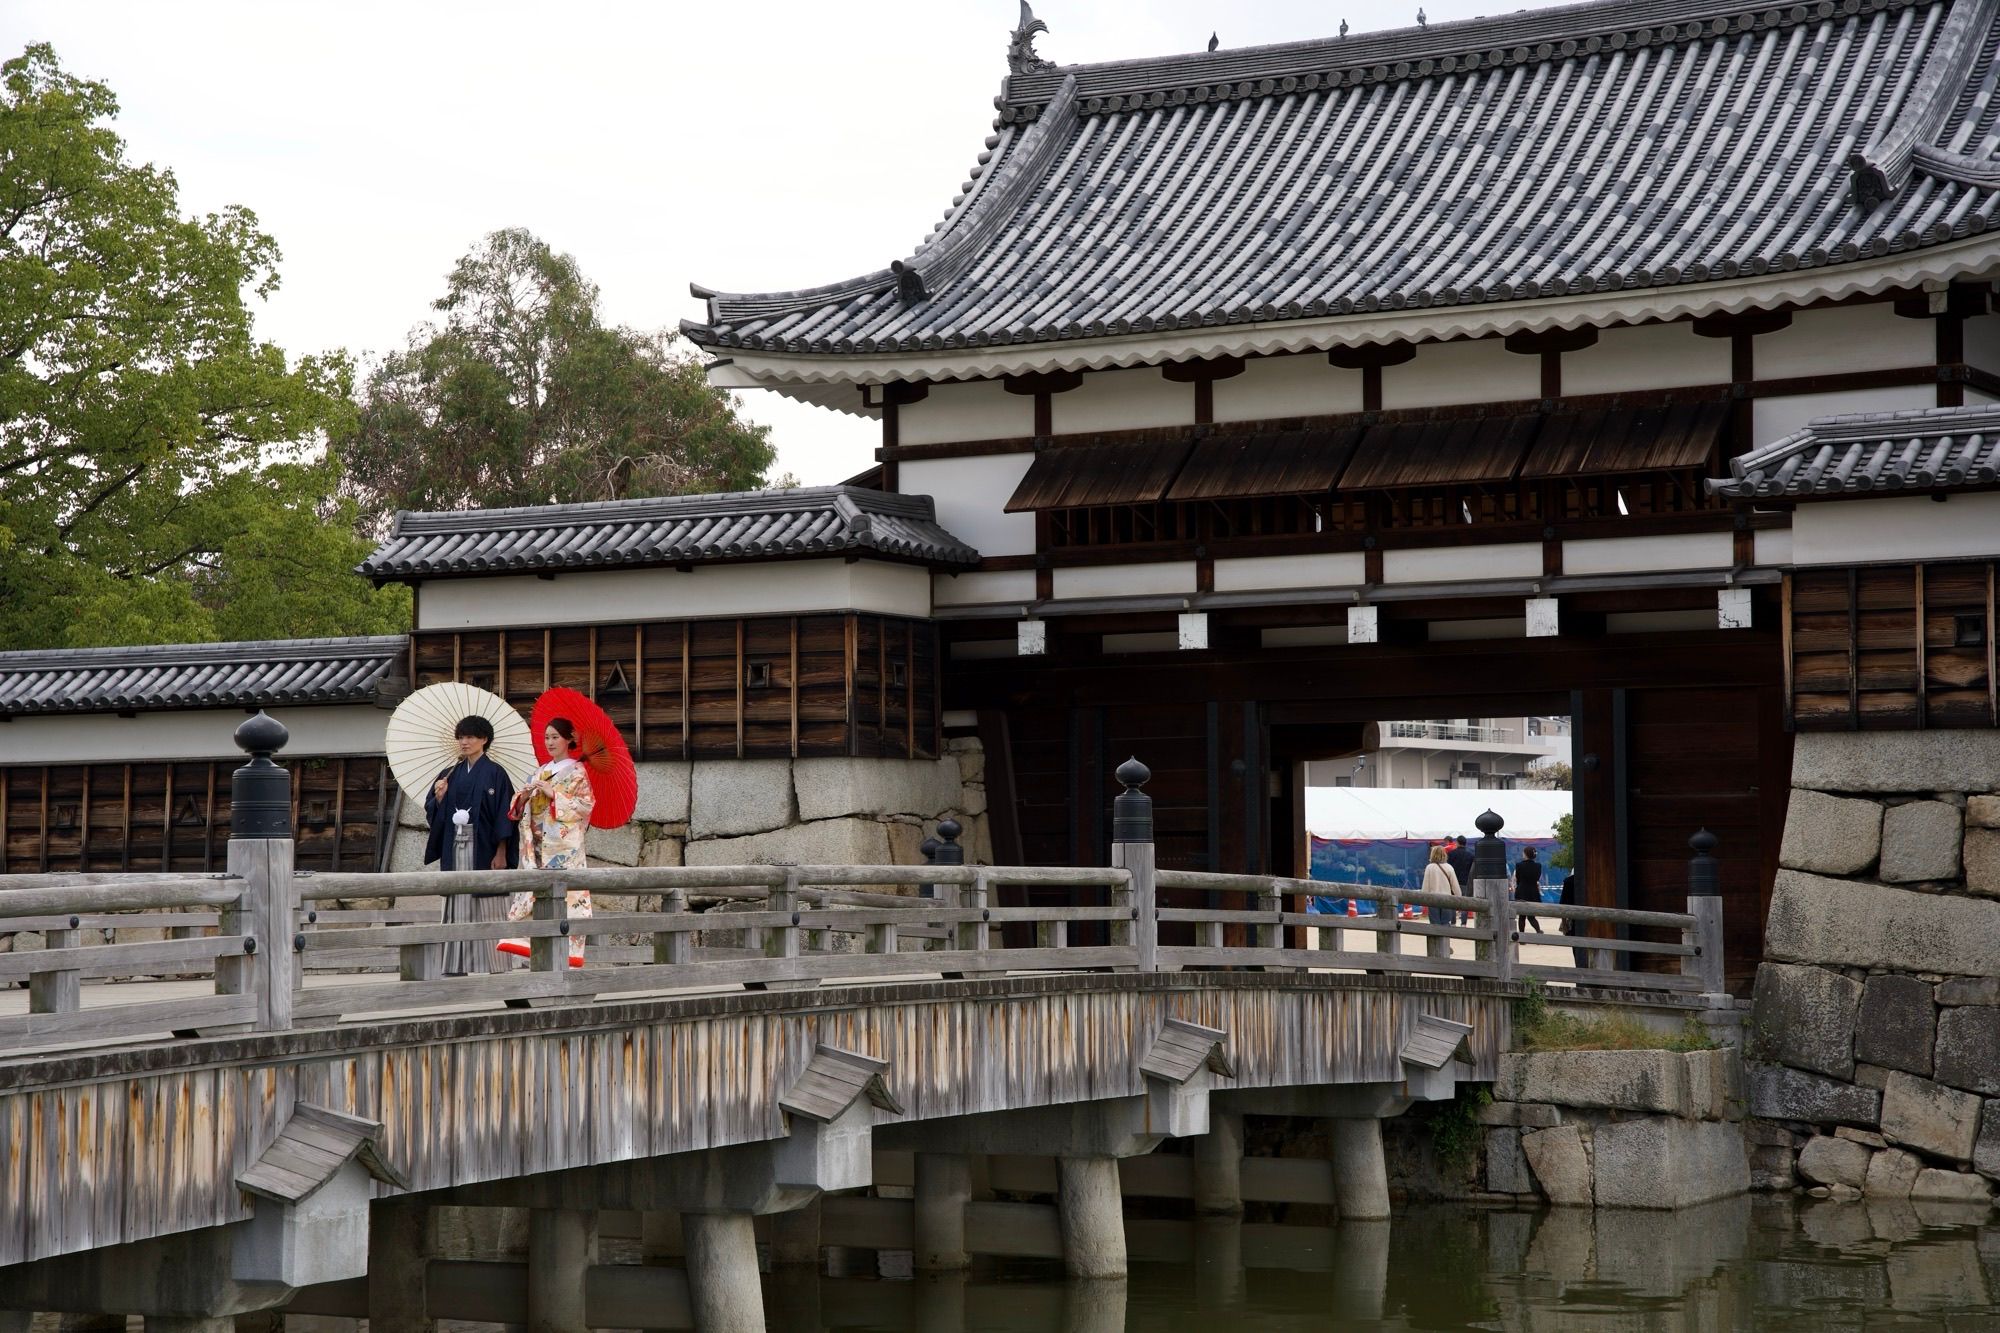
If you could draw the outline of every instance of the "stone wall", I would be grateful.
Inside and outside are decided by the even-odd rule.
[[[2000,1171],[2000,774],[2000,733],[1958,731],[1809,734],[1797,738],[1792,794],[1748,1039],[1753,1176],[1758,1187],[1843,1198],[1865,1195],[1990,1202]]]
[[[946,755],[936,761],[875,758],[717,759],[639,763],[639,797],[633,821],[622,829],[590,831],[585,849],[592,864],[615,866],[739,865],[779,862],[919,865],[921,843],[944,817],[956,818],[965,828],[960,840],[969,863],[991,863],[983,753],[976,737],[948,739]],[[425,836],[422,805],[404,801],[390,867],[396,870],[421,870]]]

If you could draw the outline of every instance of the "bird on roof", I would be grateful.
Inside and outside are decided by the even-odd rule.
[[[1340,22],[1339,31],[1339,37],[1343,39],[1348,34],[1349,28],[1348,22],[1344,19]]]
[[[1417,25],[1421,28],[1427,26],[1427,18],[1424,11],[1420,6],[1416,16]]]
[[[1208,43],[1207,50],[1212,53],[1218,49],[1219,43],[1218,35],[1213,31]]]

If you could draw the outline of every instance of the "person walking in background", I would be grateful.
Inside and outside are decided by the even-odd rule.
[[[443,865],[448,870],[506,870],[519,864],[518,834],[508,812],[515,790],[505,770],[485,753],[496,733],[490,719],[472,714],[458,722],[455,733],[461,761],[439,775],[424,802],[429,829],[424,863],[449,862],[455,852],[457,827],[468,824],[472,830],[472,858],[469,865]],[[498,880],[492,893],[457,893],[446,896],[443,918],[445,923],[506,921],[507,894]],[[492,946],[486,941],[448,941],[443,948],[442,970],[447,976],[492,972]]]
[[[1470,896],[1474,855],[1469,846],[1467,837],[1459,834],[1452,842],[1445,854],[1444,860],[1457,881],[1457,892],[1462,896]],[[1462,912],[1458,914],[1458,925],[1469,925],[1470,914]]]
[[[1542,902],[1540,889],[1543,870],[1534,846],[1524,848],[1521,859],[1514,868],[1514,897],[1518,902],[1529,903],[1539,906]],[[1523,912],[1522,916],[1532,923],[1531,928],[1539,933],[1543,931],[1539,919],[1530,912]]]
[[[1445,845],[1437,845],[1430,849],[1429,858],[1420,887],[1422,892],[1460,896],[1460,887],[1456,876],[1447,862],[1447,851]],[[1450,908],[1432,905],[1427,908],[1429,924],[1441,926],[1452,924],[1461,915]]]

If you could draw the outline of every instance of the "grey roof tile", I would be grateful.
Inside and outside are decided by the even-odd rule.
[[[932,498],[840,486],[499,509],[399,514],[391,534],[358,569],[378,582],[448,576],[754,560],[823,555],[860,555],[930,565],[976,564],[979,553],[937,524]]]
[[[0,717],[37,714],[375,702],[387,681],[398,676],[408,647],[405,636],[369,637],[0,652]]]
[[[1879,492],[1922,491],[2000,485],[2000,405],[1980,404],[1961,407],[1832,416],[1813,420],[1798,432],[1731,460],[1731,477],[1707,482],[1710,491],[1733,499],[1794,498]]]
[[[1760,8],[1707,0],[1614,0],[1370,36],[1031,72],[1008,80],[989,154],[933,234],[905,260],[844,283],[792,293],[728,294],[697,288],[710,310],[685,331],[707,346],[824,355],[893,354],[1685,284],[1848,263],[1984,232],[2000,215],[2000,98],[1993,97],[2000,0],[1834,0]]]

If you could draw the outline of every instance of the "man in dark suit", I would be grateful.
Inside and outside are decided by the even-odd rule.
[[[429,827],[425,864],[442,862],[446,870],[504,870],[519,867],[518,827],[507,815],[515,791],[507,772],[485,753],[495,733],[488,719],[475,715],[460,720],[455,731],[461,759],[438,776],[424,804]],[[507,899],[503,881],[495,879],[493,892],[449,894],[442,918],[445,923],[491,923],[505,920]],[[509,964],[496,954],[492,940],[448,941],[443,950],[442,969],[446,975],[480,974],[504,969]],[[467,866],[452,865],[457,827],[468,823],[472,831],[472,855]]]
[[[1514,896],[1518,902],[1539,906],[1542,901],[1540,889],[1543,869],[1534,847],[1530,846],[1523,849],[1522,858],[1514,868]],[[1518,913],[1532,924],[1531,928],[1538,932],[1543,930],[1538,917],[1526,909],[1517,909]]]

